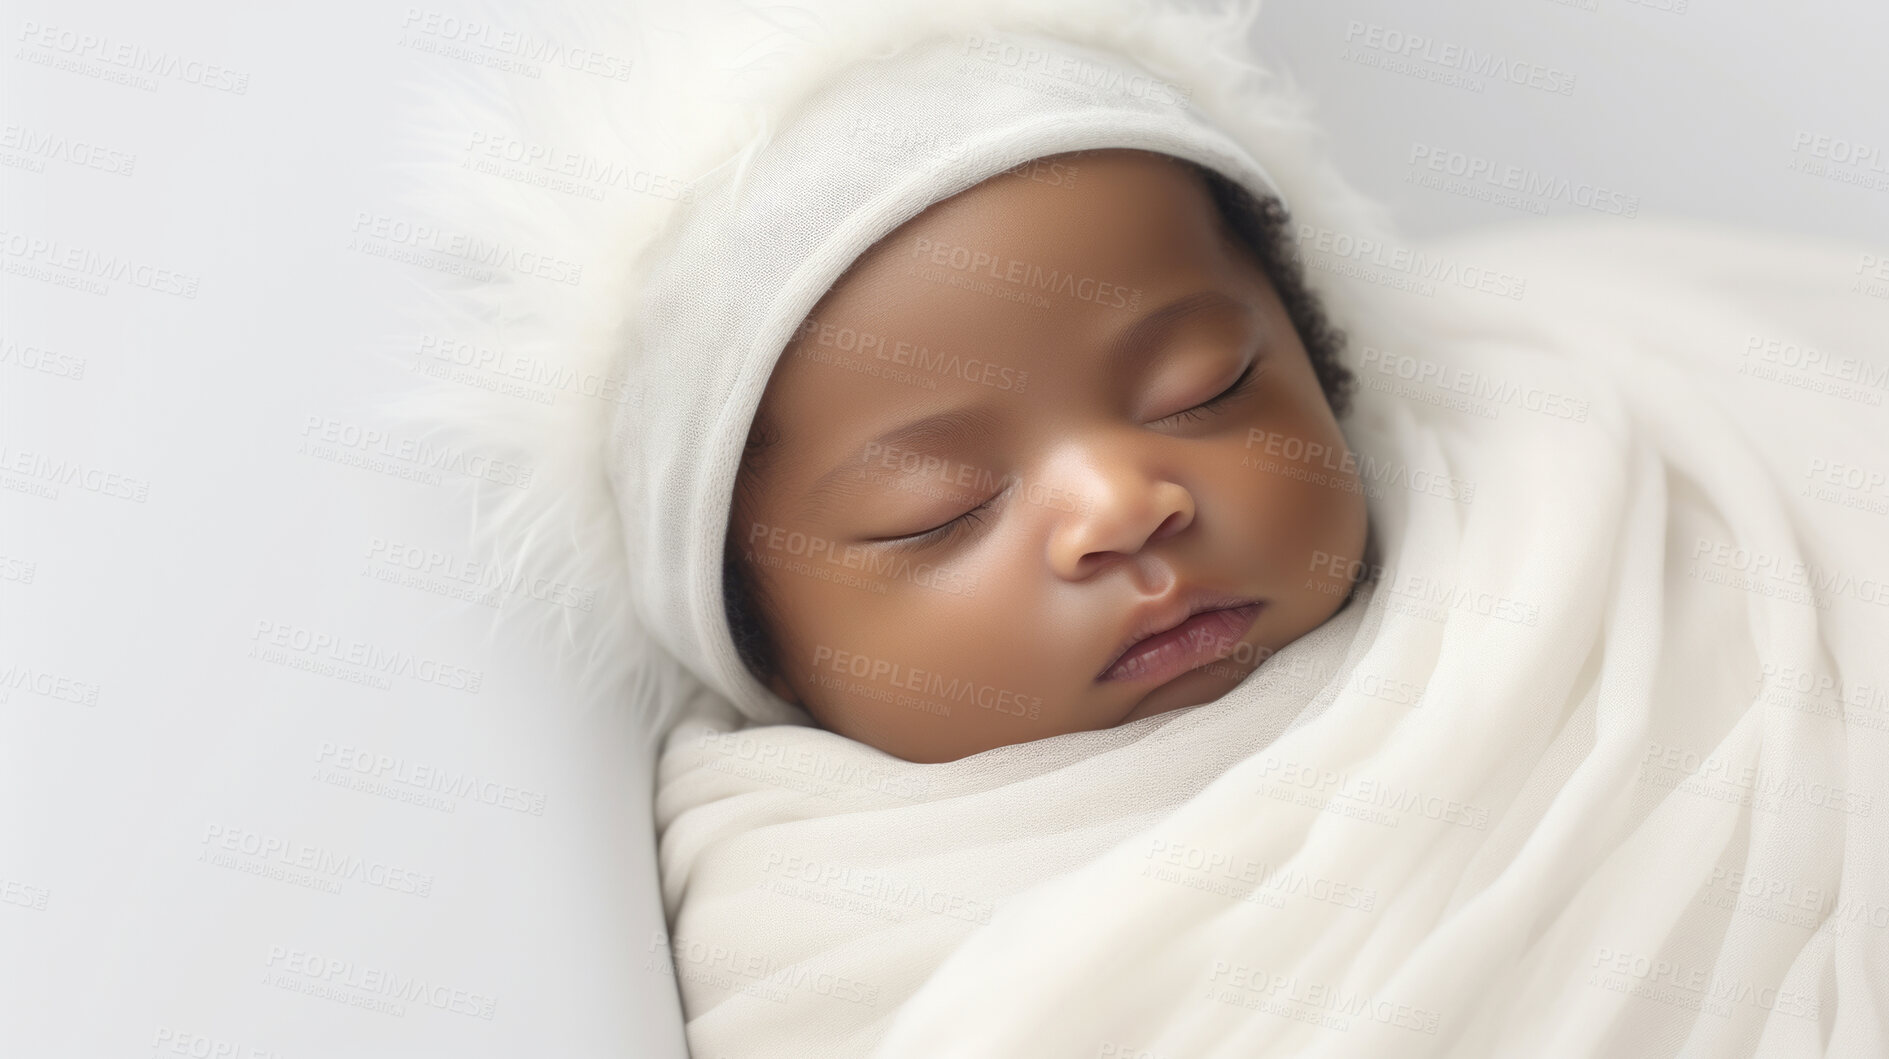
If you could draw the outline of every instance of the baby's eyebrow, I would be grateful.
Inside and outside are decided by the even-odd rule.
[[[858,472],[875,452],[921,451],[949,446],[966,438],[995,432],[1001,418],[982,403],[973,403],[943,410],[889,429],[864,444],[851,456],[835,465],[810,487],[802,501],[801,518],[810,519],[824,512],[833,500],[857,494],[865,477]]]
[[[1136,357],[1160,346],[1174,326],[1187,317],[1211,309],[1235,308],[1248,313],[1258,314],[1258,306],[1219,289],[1205,289],[1179,298],[1151,311],[1124,329],[1112,342],[1104,355],[1103,361],[1110,372],[1125,372]]]

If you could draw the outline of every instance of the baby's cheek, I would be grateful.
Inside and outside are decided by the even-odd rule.
[[[1003,646],[1016,644],[1031,626],[1020,593],[1021,579],[1000,577],[974,563],[889,556],[873,565],[874,576],[858,587],[829,584],[804,609],[802,654],[831,664],[837,652],[847,652],[848,670],[868,668],[869,683],[901,684],[904,691],[935,673],[945,679],[990,679],[980,671],[1003,659]]]
[[[1268,472],[1256,509],[1265,512],[1268,531],[1261,536],[1268,549],[1263,561],[1275,584],[1303,599],[1309,611],[1315,612],[1328,600],[1332,611],[1350,590],[1352,578],[1364,554],[1367,524],[1366,501],[1360,481],[1337,457],[1331,466],[1301,463]],[[1328,610],[1322,615],[1308,614],[1315,622],[1330,614]]]
[[[1067,711],[1054,686],[1058,640],[1040,636],[1047,623],[1035,621],[1015,602],[992,596],[910,599],[904,615],[859,625],[854,654],[837,660],[839,678],[818,682],[836,717],[844,719],[843,733],[883,747],[896,747],[924,759],[951,759],[991,747],[1035,740],[1069,728],[1057,726]]]

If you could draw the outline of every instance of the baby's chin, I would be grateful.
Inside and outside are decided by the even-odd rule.
[[[1223,696],[1240,682],[1251,671],[1222,661],[1191,670],[1153,689],[1127,713],[1117,721],[1117,726],[1171,711],[1209,703]]]

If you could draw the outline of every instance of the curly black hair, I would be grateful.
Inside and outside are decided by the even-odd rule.
[[[1294,253],[1290,214],[1277,196],[1256,197],[1237,182],[1206,166],[1176,159],[1203,178],[1217,211],[1224,247],[1249,256],[1268,277],[1300,339],[1335,417],[1347,413],[1357,380],[1340,360],[1347,340],[1346,333],[1331,322],[1318,296],[1307,287],[1303,265]],[[726,533],[723,563],[723,605],[734,644],[745,667],[764,685],[782,672],[776,642],[768,630],[772,607],[741,556],[738,534]],[[746,441],[730,517],[754,496],[767,452],[778,440],[777,430],[757,418]]]

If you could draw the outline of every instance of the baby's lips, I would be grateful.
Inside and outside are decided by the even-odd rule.
[[[1163,679],[1170,679],[1225,654],[1224,645],[1236,643],[1251,627],[1265,601],[1252,600],[1196,610],[1178,623],[1136,641],[1118,655],[1097,679],[1101,681],[1128,680],[1142,681],[1164,673]]]

